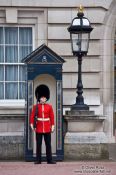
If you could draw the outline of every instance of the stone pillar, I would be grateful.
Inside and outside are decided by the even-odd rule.
[[[107,138],[103,130],[104,126],[103,128],[105,117],[103,116],[99,116],[94,114],[94,111],[83,111],[74,110],[70,111],[66,111],[66,113],[64,117],[64,119],[67,124],[67,130],[64,141],[64,155],[65,159],[72,160],[92,159],[108,159],[108,153]]]

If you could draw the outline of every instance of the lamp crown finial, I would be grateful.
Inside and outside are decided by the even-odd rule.
[[[84,9],[84,8],[81,4],[79,8],[79,13],[83,13]]]

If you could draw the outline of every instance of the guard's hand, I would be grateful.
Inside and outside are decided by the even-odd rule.
[[[53,126],[52,124],[51,131],[54,132],[55,128],[54,124]]]
[[[33,128],[33,124],[30,125],[30,126],[33,132],[34,130],[35,132],[34,126]]]

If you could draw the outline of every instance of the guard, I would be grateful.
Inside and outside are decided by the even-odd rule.
[[[33,106],[33,108],[30,117],[30,125],[33,131],[36,132],[36,159],[35,164],[41,164],[42,161],[41,156],[42,138],[44,137],[45,144],[46,146],[46,151],[47,163],[50,164],[55,164],[56,162],[52,160],[52,156],[51,139],[51,132],[55,131],[54,130],[54,114],[52,106],[49,104],[47,102],[50,97],[50,92],[48,87],[47,86],[42,84],[37,87],[35,91],[35,95],[37,100],[37,104]]]

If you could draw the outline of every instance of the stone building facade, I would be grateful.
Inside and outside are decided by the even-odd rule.
[[[115,74],[116,42],[116,0],[64,0],[66,1],[58,0],[44,0],[46,1],[38,0],[0,0],[0,40],[0,50],[1,48],[0,59],[1,74],[0,79],[0,111],[0,159],[15,158],[24,158],[24,150],[25,138],[24,134],[25,124],[25,103],[24,94],[21,94],[20,89],[25,87],[21,84],[24,84],[23,75],[20,79],[23,69],[20,67],[23,66],[21,59],[39,46],[44,43],[66,61],[63,66],[63,114],[65,114],[65,110],[68,110],[75,101],[76,94],[77,72],[77,59],[72,55],[70,37],[67,28],[73,19],[77,14],[77,8],[80,4],[84,6],[84,14],[90,21],[93,28],[94,28],[91,34],[89,49],[87,56],[83,58],[83,65],[82,65],[84,92],[85,103],[89,105],[91,110],[95,110],[95,114],[105,116],[105,118],[102,129],[106,136],[108,145],[115,144],[116,117],[115,112],[116,108],[115,107]],[[27,44],[23,39],[25,32],[30,34],[31,38],[26,37],[31,40],[30,44],[27,40]],[[17,76],[13,79],[8,76],[10,71],[13,77],[12,68],[17,71]],[[9,32],[9,31],[13,32],[15,28],[15,38],[11,43],[10,36],[12,37]],[[17,96],[13,96],[13,88],[17,89]],[[17,83],[17,86],[14,85],[8,86],[8,83]],[[13,56],[9,54],[13,51]],[[18,61],[14,58],[18,56]],[[27,47],[27,50],[24,48]]]

